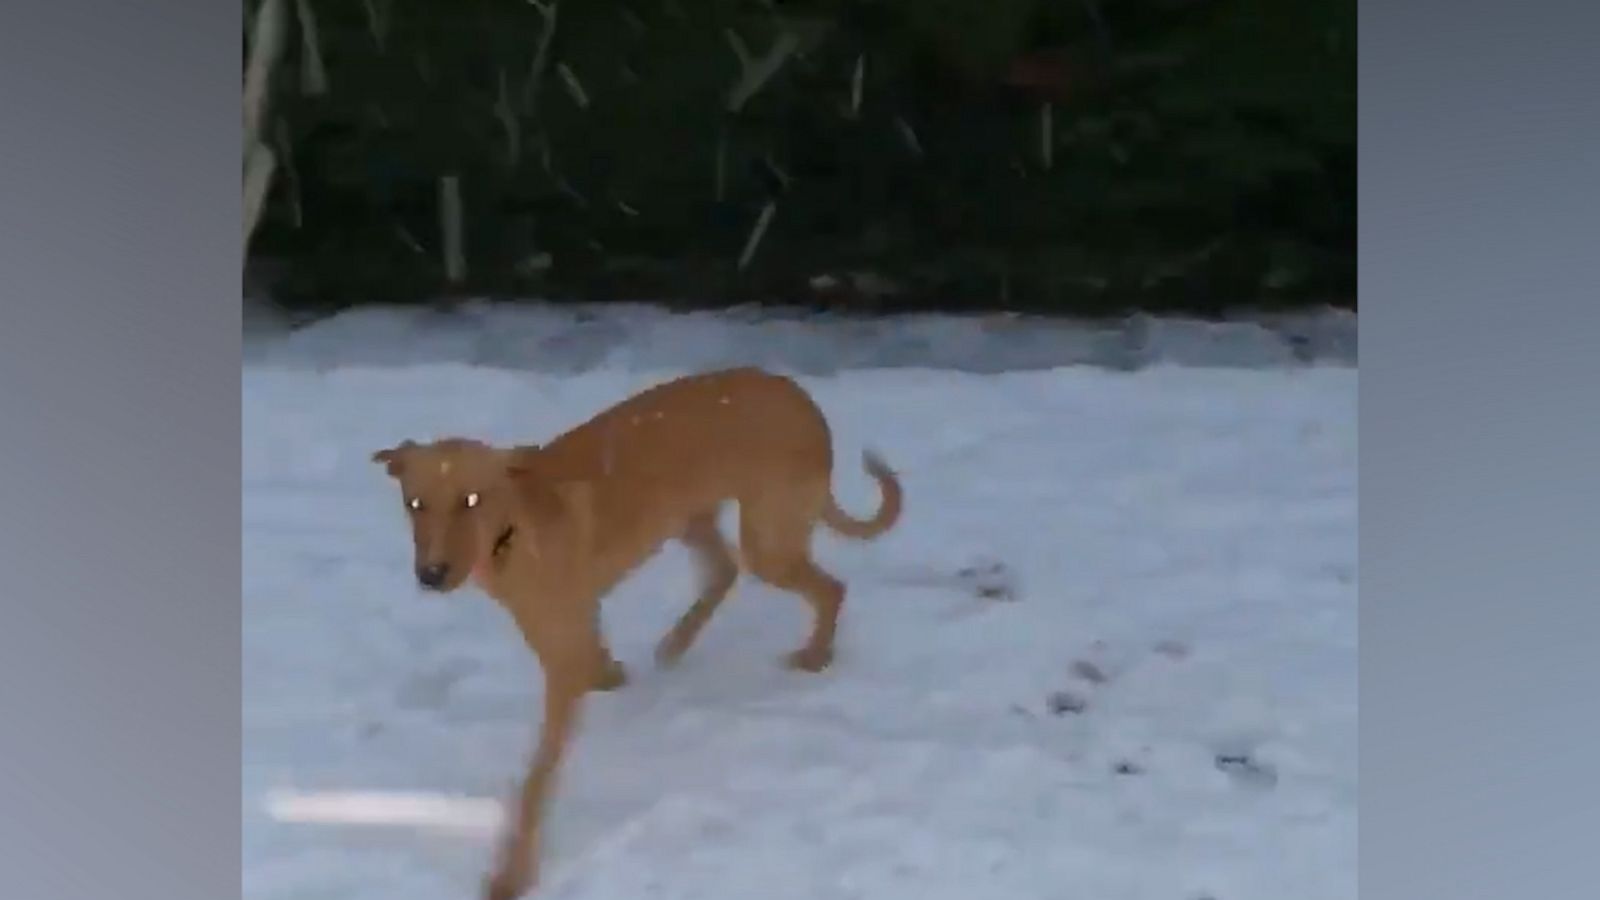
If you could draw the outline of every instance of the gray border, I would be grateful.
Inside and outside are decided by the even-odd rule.
[[[239,6],[229,2],[99,4],[34,3],[10,11],[0,32],[0,256],[5,314],[0,341],[4,431],[0,486],[6,523],[3,557],[5,615],[0,631],[0,893],[9,898],[115,897],[121,900],[219,900],[239,890],[239,546],[234,537],[239,508]]]
[[[1600,72],[1593,41],[1600,10],[1583,3],[1433,3],[1370,2],[1361,17],[1361,158],[1363,339],[1362,454],[1362,895],[1369,900],[1444,898],[1587,898],[1595,896],[1593,812],[1600,807],[1595,688],[1600,613],[1594,602],[1600,521],[1594,513],[1600,445],[1597,278],[1600,111],[1592,93]]]
[[[7,124],[0,188],[7,315],[0,354],[9,437],[0,482],[8,516],[6,622],[0,630],[0,698],[8,715],[0,765],[0,868],[8,897],[220,898],[235,892],[237,869],[237,452],[237,6],[108,3],[93,11],[46,3],[9,17],[0,54],[0,109]],[[1363,887],[1366,898],[1591,897],[1588,815],[1596,803],[1593,648],[1600,618],[1593,610],[1595,421],[1594,170],[1597,64],[1582,3],[1566,22],[1542,5],[1373,3],[1363,17],[1363,268],[1366,332],[1363,661],[1364,705]]]

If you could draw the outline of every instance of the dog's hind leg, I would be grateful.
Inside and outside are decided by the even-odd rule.
[[[777,588],[799,594],[813,607],[814,615],[813,628],[805,644],[785,658],[790,668],[819,673],[832,663],[838,619],[847,591],[842,582],[816,564],[811,554],[811,534],[827,488],[824,481],[823,492],[785,493],[762,498],[759,502],[741,505],[741,551],[752,574]]]
[[[656,648],[656,658],[659,664],[666,666],[673,664],[686,652],[730,592],[737,579],[739,566],[717,524],[716,509],[691,518],[679,540],[693,552],[700,570],[701,590],[697,598],[662,639]]]

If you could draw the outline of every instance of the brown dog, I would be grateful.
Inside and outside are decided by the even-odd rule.
[[[902,489],[893,471],[869,452],[863,462],[882,490],[882,506],[870,521],[846,515],[831,496],[832,434],[820,409],[794,381],[755,369],[743,368],[691,376],[661,384],[624,401],[543,446],[500,448],[458,437],[421,445],[409,441],[373,455],[399,481],[412,521],[417,579],[428,590],[451,592],[472,578],[511,614],[544,670],[545,720],[497,872],[486,887],[488,900],[511,900],[537,882],[540,819],[585,692],[618,688],[627,678],[599,631],[599,600],[671,538],[681,541],[697,556],[704,577],[700,595],[657,645],[657,660],[669,665],[687,650],[732,588],[741,567],[774,586],[802,595],[815,612],[807,642],[786,658],[791,667],[816,673],[830,665],[845,586],[813,561],[809,542],[818,521],[845,536],[868,540],[892,528],[902,511]],[[740,505],[739,561],[718,529],[717,513],[728,500]]]

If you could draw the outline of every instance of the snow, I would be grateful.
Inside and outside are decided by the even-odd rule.
[[[834,365],[800,366],[791,360],[828,349],[790,348],[790,366],[833,420],[841,504],[864,515],[878,496],[857,462],[861,448],[877,447],[904,477],[908,506],[899,527],[875,543],[856,544],[819,532],[817,557],[851,587],[833,668],[816,677],[782,669],[778,660],[806,634],[804,603],[746,578],[677,669],[654,669],[651,647],[691,599],[695,581],[686,553],[670,545],[606,601],[606,631],[633,681],[618,693],[592,696],[549,817],[542,897],[593,900],[652,898],[1127,900],[1349,900],[1357,896],[1356,369],[1347,363],[1214,368],[1154,364],[1126,372],[1088,366],[927,367],[834,338]],[[661,316],[655,337],[544,353],[536,365],[490,367],[483,360],[533,346],[536,328],[430,330],[391,311],[257,339],[243,373],[243,893],[252,900],[473,898],[490,862],[500,805],[520,775],[539,722],[539,670],[504,615],[477,591],[426,597],[415,588],[400,498],[369,453],[402,439],[461,432],[503,442],[548,437],[636,389],[757,345],[725,321],[705,334]]]

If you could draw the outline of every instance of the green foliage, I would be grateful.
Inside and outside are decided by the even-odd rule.
[[[313,0],[331,89],[319,97],[300,92],[298,36],[280,72],[274,115],[292,160],[273,191],[253,252],[286,261],[288,299],[318,305],[430,297],[449,292],[805,302],[812,276],[869,270],[905,288],[892,302],[1100,313],[1136,306],[1206,312],[1224,306],[1354,297],[1355,59],[1354,0],[814,0],[564,0],[549,45],[541,42],[548,8],[525,0]],[[437,180],[458,174],[466,201],[467,282],[443,283]],[[734,111],[730,91],[787,33],[799,49]],[[1045,59],[1061,77],[1044,91],[1005,83],[1022,59]],[[764,206],[777,210],[746,268],[737,265]]]

